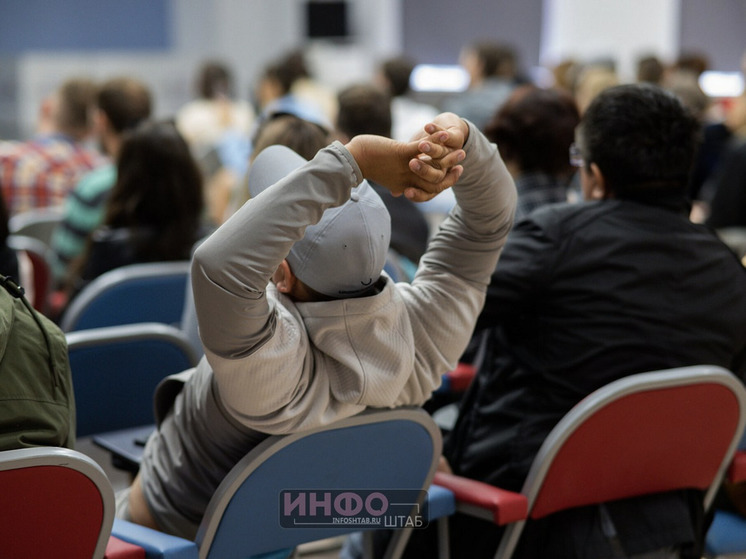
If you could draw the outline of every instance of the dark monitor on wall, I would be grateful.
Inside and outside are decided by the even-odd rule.
[[[349,37],[348,10],[347,1],[327,0],[306,1],[306,36],[310,39],[344,39]]]

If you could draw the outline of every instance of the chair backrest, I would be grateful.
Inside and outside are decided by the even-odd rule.
[[[50,248],[40,240],[29,236],[12,234],[7,239],[7,245],[17,253],[24,253],[31,265],[31,286],[24,285],[28,292],[30,286],[33,293],[30,301],[35,309],[42,313],[46,313],[48,305],[48,300],[52,284],[52,263],[54,257]]]
[[[441,451],[440,432],[430,417],[423,409],[400,409],[370,410],[322,428],[290,435],[269,437],[249,453],[227,476],[211,500],[196,539],[202,558],[242,558],[292,547],[302,543],[367,529],[384,528],[394,514],[407,516],[418,500],[411,492],[422,492],[430,485]],[[375,493],[387,495],[390,509],[379,517],[381,524],[355,524],[355,503],[367,510],[363,501],[371,497],[370,507],[383,509],[382,501],[369,496]],[[401,552],[409,535],[410,526],[396,532],[394,557]],[[322,520],[313,516],[314,498],[321,504],[318,508],[330,514]]]
[[[75,396],[77,419],[77,436],[82,436],[154,423],[153,394],[158,383],[166,376],[195,366],[197,360],[188,342],[179,330],[171,326],[158,323],[140,323],[135,324],[83,330],[66,334]]]
[[[685,488],[696,488],[706,491],[704,506],[709,506],[739,442],[746,420],[746,390],[740,380],[727,370],[716,366],[694,366],[637,374],[617,380],[591,394],[574,407],[557,425],[544,442],[533,463],[522,490],[529,502],[529,518],[539,518],[564,509]],[[511,556],[506,550],[514,547],[523,526],[522,522],[508,526],[497,556]]]
[[[73,300],[61,319],[61,330],[68,332],[76,330],[142,322],[158,322],[174,325],[179,325],[184,305],[184,296],[190,265],[189,261],[177,261],[128,265],[106,272],[87,285]]]
[[[114,519],[114,494],[111,484],[102,469],[91,459],[76,451],[54,447],[34,447],[0,452],[0,539],[3,557],[53,557],[63,559],[76,559],[84,557],[103,558]]]
[[[12,234],[28,236],[36,239],[42,242],[47,246],[51,246],[51,239],[55,229],[64,217],[64,210],[62,206],[33,209],[13,215],[9,220],[9,229]]]

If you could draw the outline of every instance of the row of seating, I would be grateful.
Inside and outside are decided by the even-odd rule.
[[[444,489],[431,490],[425,502],[425,490],[430,486],[441,451],[440,433],[428,414],[419,409],[371,410],[334,424],[300,434],[270,437],[254,449],[233,469],[212,498],[195,541],[184,540],[114,518],[114,492],[103,471],[93,460],[77,452],[58,448],[35,448],[0,452],[0,493],[4,502],[0,512],[3,553],[10,557],[117,558],[141,557],[171,559],[271,557],[288,557],[297,544],[379,527],[374,523],[336,522],[327,513],[319,523],[299,525],[279,496],[290,488],[302,493],[353,492],[365,499],[367,493],[416,492],[417,500],[400,504],[396,514],[414,517],[423,523],[454,513],[452,492]],[[388,549],[387,557],[399,557],[414,526],[400,522]],[[335,517],[343,520],[352,518],[348,509]],[[315,519],[309,505],[307,514]],[[383,507],[377,501],[376,512]]]
[[[700,367],[631,376],[606,387],[586,399],[559,424],[542,448],[520,494],[438,472],[434,479],[448,497],[439,514],[443,520],[456,499],[459,509],[508,527],[497,557],[510,557],[527,518],[538,518],[565,508],[683,487],[697,487],[707,491],[704,505],[709,506],[727,468],[729,480],[746,481],[746,453],[733,455],[743,430],[743,387],[731,374],[714,367]],[[135,471],[142,451],[141,440],[152,429],[153,417],[150,395],[164,376],[193,366],[199,354],[178,327],[182,319],[188,284],[188,262],[135,265],[105,273],[82,292],[63,318],[62,326],[68,337],[78,412],[78,436],[94,435],[96,442],[116,452],[121,466]],[[718,512],[708,535],[707,554],[712,557],[746,550],[746,523],[739,517]],[[16,228],[13,247],[40,261],[48,257],[40,240],[19,235],[23,230]],[[462,390],[474,374],[468,367],[461,367],[444,378],[450,389]],[[141,536],[147,532],[117,521],[112,532],[134,541],[133,531]],[[34,295],[44,293],[45,277],[34,275]],[[287,483],[297,486],[302,473],[289,467]],[[189,554],[202,548],[193,542],[179,543]],[[279,540],[289,547],[296,541],[286,533]],[[408,444],[400,456],[413,454]],[[346,453],[338,462],[345,465],[350,458]],[[41,311],[43,299],[34,299]],[[248,522],[239,515],[239,527]],[[385,439],[370,447],[389,444]]]
[[[169,537],[164,540],[193,550],[193,557],[246,557],[360,529],[360,525],[322,526],[317,530],[285,527],[280,524],[281,492],[289,488],[312,491],[330,491],[427,488],[434,478],[428,501],[433,509],[426,518],[445,525],[454,508],[507,527],[496,557],[510,558],[526,521],[569,508],[682,488],[699,488],[705,492],[704,505],[708,508],[727,471],[734,480],[745,474],[743,454],[735,454],[746,424],[746,388],[729,372],[716,366],[698,366],[633,375],[605,386],[579,403],[554,429],[538,453],[522,491],[512,492],[444,473],[434,473],[441,447],[440,434],[431,417],[420,409],[374,410],[321,429],[282,437],[272,437],[247,455],[225,480],[210,505],[196,543]],[[160,534],[116,520],[112,534],[121,540],[147,547],[150,537],[162,542]],[[715,534],[708,538],[708,554],[719,555]],[[153,552],[147,557],[170,557],[162,551]],[[440,549],[447,556],[446,531]],[[402,542],[397,538],[392,556],[396,556]],[[723,523],[718,512],[714,528]],[[206,549],[218,550],[212,556]]]

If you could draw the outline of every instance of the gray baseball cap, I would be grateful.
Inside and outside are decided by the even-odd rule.
[[[303,238],[294,244],[287,258],[291,270],[303,283],[321,294],[337,298],[353,297],[369,288],[381,275],[387,256],[391,233],[390,216],[380,197],[367,182],[363,181],[360,185],[352,190],[350,199],[341,206],[327,209],[318,223],[307,227]],[[289,175],[308,161],[286,146],[274,145],[266,148],[257,155],[250,169],[248,178],[249,190],[252,197],[258,196],[270,186]],[[293,188],[292,180],[286,187]],[[303,180],[300,173],[297,180]]]

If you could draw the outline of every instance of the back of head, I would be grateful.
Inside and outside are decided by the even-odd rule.
[[[682,53],[674,64],[674,70],[690,72],[699,77],[703,72],[707,71],[710,65],[709,60],[707,55],[703,53],[691,51]]]
[[[506,161],[516,163],[521,172],[541,172],[555,176],[569,175],[574,171],[568,160],[568,150],[573,141],[576,127],[580,119],[579,113],[574,100],[569,93],[527,85],[516,89],[485,128],[485,135],[498,145],[502,156]]]
[[[198,75],[196,87],[200,97],[204,99],[215,99],[221,97],[226,97],[230,98],[232,96],[233,80],[232,75],[228,67],[224,64],[218,61],[207,61],[201,67]]]
[[[306,159],[312,159],[318,151],[330,143],[329,131],[317,124],[293,115],[281,114],[267,120],[260,125],[254,137],[253,144],[252,158],[256,157],[262,150],[271,145],[285,145]]]
[[[699,126],[696,120],[674,95],[656,86],[644,84],[618,86],[607,89],[596,97],[585,112],[579,125],[576,140],[586,166],[595,163],[602,173],[610,190],[619,198],[644,198],[652,202],[659,195],[684,195],[698,142]]]
[[[373,134],[387,137],[391,137],[392,118],[391,111],[391,101],[388,94],[372,84],[356,84],[341,90],[338,95],[337,129],[348,138],[361,134]]]
[[[117,164],[117,181],[110,196],[105,223],[113,227],[150,226],[159,229],[184,226],[184,230],[196,228],[203,207],[202,177],[186,142],[171,122],[146,122],[125,134]]]
[[[475,54],[477,58],[481,63],[484,77],[501,77],[514,78],[517,72],[517,58],[515,52],[510,46],[496,42],[490,41],[481,41],[473,44],[470,48]]]
[[[410,88],[410,78],[415,66],[414,61],[406,56],[401,56],[385,60],[381,65],[381,71],[388,84],[391,96],[396,97],[402,96],[408,92]]]
[[[57,102],[56,125],[59,131],[78,140],[85,138],[91,130],[91,109],[94,104],[96,89],[94,82],[87,78],[73,78],[64,82],[57,92]]]
[[[619,80],[616,71],[603,65],[591,65],[581,71],[577,78],[575,90],[575,99],[581,113],[583,113],[595,97],[604,90],[619,84]]]
[[[353,189],[349,200],[340,206],[326,210],[318,223],[307,227],[303,238],[294,244],[286,259],[294,275],[321,298],[334,299],[349,298],[368,294],[380,276],[387,256],[391,232],[389,213],[381,199],[367,182],[363,181],[357,188]],[[268,188],[287,176],[306,163],[305,159],[286,146],[274,145],[265,149],[256,157],[249,171],[249,187],[253,198],[260,198]],[[282,188],[295,188],[295,184],[291,181]]]
[[[711,102],[707,94],[703,91],[695,74],[689,71],[673,70],[667,77],[663,86],[668,90],[675,94],[692,113],[697,118],[702,122],[706,119],[706,114]]]
[[[662,83],[665,72],[665,67],[658,57],[652,55],[641,57],[637,62],[637,81],[659,85]]]
[[[115,132],[120,133],[133,128],[150,117],[152,109],[152,97],[147,85],[133,78],[125,77],[118,77],[106,81],[99,87],[96,101],[98,108],[104,113]]]

